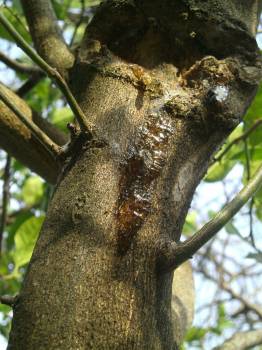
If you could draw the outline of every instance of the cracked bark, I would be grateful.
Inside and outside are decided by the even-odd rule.
[[[32,258],[22,290],[14,308],[14,318],[8,349],[126,349],[142,349],[167,350],[177,348],[184,330],[182,326],[191,311],[187,301],[171,316],[171,294],[173,273],[157,273],[157,242],[165,240],[179,241],[184,220],[196,187],[205,173],[212,155],[241,119],[255,94],[261,74],[260,56],[253,35],[258,15],[258,2],[220,1],[127,1],[111,0],[102,4],[88,28],[74,65],[69,72],[69,83],[96,136],[85,143],[75,154],[56,190]],[[189,274],[185,273],[179,283],[186,291]]]

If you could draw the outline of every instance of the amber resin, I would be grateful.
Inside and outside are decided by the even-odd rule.
[[[124,253],[129,247],[135,234],[139,230],[151,209],[151,199],[153,191],[153,187],[154,181],[159,175],[166,162],[169,137],[173,133],[173,129],[171,121],[168,116],[164,113],[159,112],[158,114],[150,114],[147,119],[144,125],[139,128],[132,144],[129,148],[124,161],[120,163],[121,171],[120,184],[119,182],[120,192],[117,208],[117,226],[118,248],[119,253]]]

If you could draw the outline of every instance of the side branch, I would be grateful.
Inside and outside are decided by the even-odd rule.
[[[6,295],[2,295],[4,296],[0,296],[0,303],[11,307],[15,307],[14,306],[18,298],[18,295],[14,296]]]
[[[11,157],[7,154],[6,162],[4,170],[3,181],[2,200],[2,209],[0,225],[0,257],[2,253],[2,247],[3,235],[5,227],[6,221],[7,212],[9,199],[9,190],[10,180],[11,170],[10,172],[11,164]]]
[[[31,132],[4,103],[0,103],[0,148],[1,148],[49,182],[54,184],[60,171],[60,163],[52,157],[45,147],[42,146]],[[28,119],[33,121],[52,141],[61,146],[65,144],[68,140],[65,134],[56,128],[46,120],[40,117],[37,113],[33,112],[25,102],[9,89],[3,86],[1,86],[8,99],[13,102],[24,116]]]
[[[60,74],[57,69],[52,67],[36,53],[24,39],[16,30],[13,26],[0,11],[0,22],[11,36],[13,37],[16,42],[21,48],[39,67],[43,69],[52,80],[54,80],[64,95],[74,114],[77,120],[82,131],[86,133],[91,135],[91,132],[89,130],[89,125],[85,116],[74,97],[68,86],[66,82]]]
[[[217,213],[215,217],[203,226],[199,231],[182,243],[170,242],[165,242],[161,244],[159,254],[159,264],[158,266],[161,271],[170,271],[176,268],[184,262],[192,257],[200,248],[217,234],[224,226],[246,203],[256,192],[262,184],[262,167],[261,165],[256,174],[241,191],[237,194],[235,198],[226,205],[221,211]]]
[[[72,66],[74,59],[73,55],[68,48],[61,34],[51,2],[48,0],[23,0],[21,1],[23,8],[34,44],[37,51],[50,65],[61,71]]]
[[[17,72],[24,74],[30,74],[39,73],[42,71],[36,66],[30,65],[22,63],[19,62],[10,58],[2,52],[0,52],[0,61],[4,63],[5,65],[14,70]]]
[[[23,97],[37,85],[44,76],[45,75],[41,72],[42,73],[36,73],[31,75],[31,77],[29,77],[27,81],[26,81],[16,90],[16,94],[21,97]]]
[[[23,114],[17,107],[5,94],[4,90],[2,86],[0,86],[0,100],[2,100],[16,115],[28,128],[35,136],[38,140],[47,150],[54,159],[56,158],[60,151],[60,147],[53,142],[41,129]]]
[[[240,332],[234,334],[231,338],[224,342],[221,346],[217,347],[212,350],[229,350],[236,349],[241,350],[250,349],[258,345],[262,345],[262,330],[252,330],[254,331]]]

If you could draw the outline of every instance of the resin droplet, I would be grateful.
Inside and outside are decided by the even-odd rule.
[[[160,174],[166,162],[168,146],[168,141],[170,136],[173,132],[173,128],[171,122],[167,116],[158,116],[154,115],[148,116],[148,121],[138,129],[134,144],[129,147],[124,161],[120,164],[121,178],[120,176],[119,189],[120,193],[116,211],[118,244],[119,253],[124,253],[129,247],[134,236],[141,227],[151,209],[151,201],[153,186],[153,182]]]

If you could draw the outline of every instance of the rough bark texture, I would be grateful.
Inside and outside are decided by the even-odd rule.
[[[61,73],[64,69],[72,66],[74,59],[73,54],[69,50],[66,45],[60,32],[60,28],[56,22],[56,17],[51,4],[51,1],[47,0],[40,0],[36,1],[32,0],[22,0],[21,2],[23,7],[34,43],[36,48],[39,53],[52,67],[57,68]]]
[[[79,103],[93,126],[94,139],[84,140],[69,162],[57,187],[31,261],[22,291],[14,309],[14,319],[8,349],[42,350],[47,349],[137,349],[167,350],[176,349],[182,337],[181,325],[186,323],[184,306],[174,312],[174,320],[171,311],[172,273],[158,273],[158,246],[169,239],[179,241],[184,220],[196,187],[206,171],[212,155],[231,131],[240,121],[256,91],[261,67],[256,43],[252,35],[257,17],[257,1],[219,1],[169,0],[154,1],[150,0],[130,1],[110,0],[100,6],[85,35],[74,65],[69,73],[69,82]],[[180,282],[187,283],[186,272]]]

